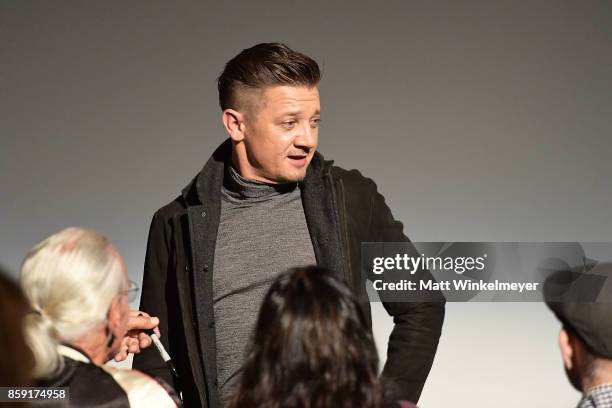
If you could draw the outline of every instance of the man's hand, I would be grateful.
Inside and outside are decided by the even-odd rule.
[[[118,362],[125,360],[129,353],[140,353],[141,349],[149,347],[152,343],[150,336],[144,331],[148,329],[153,329],[156,335],[160,338],[160,332],[158,328],[159,320],[157,317],[150,317],[147,313],[136,310],[131,310],[127,326],[128,331],[122,341],[121,347],[118,353],[114,356],[114,360]]]

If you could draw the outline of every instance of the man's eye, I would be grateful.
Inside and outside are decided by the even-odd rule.
[[[313,119],[311,122],[311,127],[315,128],[319,126],[320,122],[320,118],[316,118],[318,119]]]
[[[291,128],[295,126],[295,121],[285,121],[287,122],[283,122],[283,126],[287,128]]]

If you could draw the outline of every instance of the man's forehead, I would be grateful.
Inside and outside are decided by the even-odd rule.
[[[238,109],[243,110],[253,118],[259,116],[263,111],[267,111],[266,115],[287,115],[303,113],[316,115],[320,114],[320,106],[318,88],[305,86],[287,86],[283,85],[263,88],[244,88],[240,90],[240,103]]]
[[[319,101],[319,94],[317,86],[310,87],[304,86],[289,86],[283,85],[281,86],[268,87],[263,90],[263,96],[267,99],[277,101],[283,104],[288,104],[305,101]]]
[[[318,88],[314,87],[303,87],[281,86],[269,88],[264,89],[262,100],[265,106],[272,107],[276,110],[281,110],[284,112],[291,111],[296,113],[301,111],[305,108],[308,110],[313,110],[318,114],[320,109]]]

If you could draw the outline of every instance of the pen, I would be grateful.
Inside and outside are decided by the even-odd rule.
[[[155,333],[153,329],[149,329],[145,331],[151,338],[153,343],[157,349],[162,358],[166,365],[170,370],[175,378],[175,379],[179,379],[178,373],[174,364],[170,356],[164,347],[159,338]]]

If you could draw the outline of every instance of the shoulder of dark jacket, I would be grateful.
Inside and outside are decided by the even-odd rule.
[[[217,148],[207,161],[203,167],[189,182],[181,191],[181,193],[174,200],[157,210],[156,215],[164,219],[168,219],[186,212],[188,207],[202,204],[201,201],[202,189],[211,187],[207,179],[211,173],[218,172],[220,167],[224,166],[224,164],[229,159],[231,152],[231,142],[229,138],[220,145]]]
[[[219,146],[211,156],[200,172],[183,188],[181,194],[172,201],[159,209],[156,214],[165,220],[185,212],[188,207],[201,204],[202,189],[207,188],[220,188],[220,186],[211,185],[210,180],[211,173],[219,173],[219,168],[226,163],[231,152],[231,144],[229,138]],[[355,169],[347,170],[334,164],[334,160],[326,160],[320,152],[316,152],[309,167],[305,181],[330,177],[335,181],[341,181],[347,193],[372,194],[376,192],[376,185],[373,180],[362,175],[360,171]]]
[[[334,180],[338,180],[341,181],[345,189],[349,193],[354,193],[370,195],[377,192],[377,188],[376,184],[372,179],[365,176],[357,169],[348,170],[338,166],[331,166],[330,172]]]

